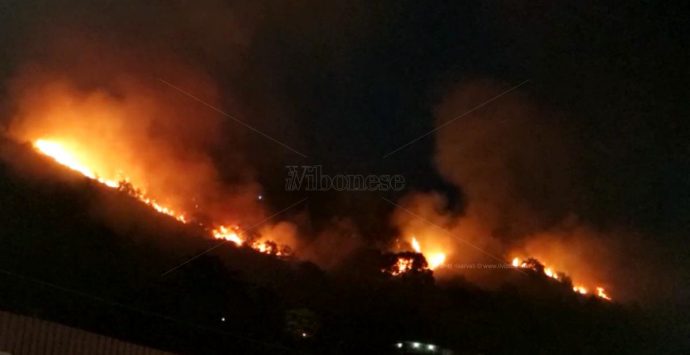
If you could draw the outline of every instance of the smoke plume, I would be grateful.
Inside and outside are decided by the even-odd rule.
[[[564,116],[545,108],[524,94],[516,92],[504,93],[510,86],[486,80],[465,82],[448,93],[436,108],[437,123],[435,160],[438,170],[445,179],[463,191],[464,208],[460,215],[449,210],[442,195],[434,193],[413,193],[403,198],[393,216],[393,223],[407,239],[414,235],[424,247],[448,251],[451,263],[437,274],[459,272],[478,283],[495,284],[496,272],[473,272],[453,269],[453,265],[459,263],[504,263],[515,257],[535,257],[550,267],[570,275],[574,281],[606,287],[620,299],[640,298],[640,285],[630,281],[643,273],[629,267],[627,260],[638,252],[640,244],[634,233],[620,228],[603,227],[589,223],[580,216],[586,208],[587,185],[581,182],[581,150],[576,133]],[[497,99],[484,107],[466,114],[478,105],[493,98]]]
[[[110,179],[125,179],[160,203],[204,221],[253,225],[264,218],[266,214],[256,198],[261,189],[255,178],[244,144],[245,131],[227,129],[227,118],[207,106],[222,107],[230,102],[237,111],[242,110],[231,90],[226,89],[221,93],[213,76],[213,65],[205,66],[204,56],[213,55],[229,62],[238,61],[251,37],[251,25],[238,14],[251,12],[251,7],[240,9],[215,1],[206,1],[191,7],[178,5],[161,8],[154,5],[137,5],[140,10],[127,21],[116,21],[131,14],[129,10],[120,15],[121,6],[112,8],[113,16],[99,24],[87,14],[106,11],[95,4],[81,6],[82,17],[56,8],[50,21],[27,24],[26,36],[29,44],[16,54],[18,64],[9,86],[11,114],[7,130],[12,139],[22,142],[33,142],[39,139],[57,140],[104,177]],[[181,51],[175,47],[182,43],[193,44],[197,51]],[[218,169],[218,160],[233,169]],[[175,23],[173,27],[163,25]],[[46,6],[43,11],[54,7]]]

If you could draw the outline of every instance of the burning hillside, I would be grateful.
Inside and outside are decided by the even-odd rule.
[[[137,334],[159,333],[158,344],[174,344],[178,336],[190,338],[180,353],[253,353],[234,346],[232,339],[246,337],[249,343],[275,342],[301,353],[373,353],[426,348],[429,352],[448,347],[459,353],[610,353],[639,351],[644,333],[658,330],[666,340],[666,328],[639,315],[640,309],[662,305],[671,311],[654,313],[686,331],[690,326],[672,317],[688,307],[687,231],[690,227],[690,193],[685,90],[682,19],[667,7],[635,2],[619,6],[594,6],[587,2],[373,2],[177,0],[169,1],[3,1],[0,11],[0,252],[0,306],[17,305],[30,312],[42,301],[68,318],[88,318],[91,325]],[[156,322],[120,316],[128,312],[164,315]],[[98,307],[79,309],[89,295]]]
[[[536,316],[548,323],[535,330],[548,339],[560,339],[555,347],[567,342],[572,349],[580,349],[571,338],[582,339],[582,332],[601,333],[599,328],[614,329],[621,316],[614,312],[620,306],[606,302],[588,302],[589,297],[567,297],[541,298],[532,296],[530,292],[517,293],[506,290],[488,291],[450,283],[434,282],[424,256],[414,251],[411,238],[401,241],[407,251],[402,254],[390,254],[390,261],[404,259],[396,267],[400,272],[398,276],[382,277],[378,272],[379,263],[373,263],[378,268],[369,268],[366,259],[355,259],[345,262],[342,269],[333,273],[323,273],[312,267],[306,267],[301,263],[284,263],[272,257],[266,257],[243,248],[234,248],[235,243],[229,242],[229,246],[215,251],[212,255],[230,260],[231,270],[267,268],[259,272],[251,271],[252,275],[274,275],[267,282],[282,285],[270,298],[256,290],[266,286],[253,286],[248,290],[231,278],[208,278],[219,268],[204,257],[201,262],[194,262],[165,278],[158,278],[160,271],[170,267],[171,258],[159,253],[141,253],[138,257],[150,260],[140,260],[127,253],[140,254],[128,240],[139,236],[127,234],[114,238],[99,234],[90,235],[75,228],[72,219],[80,220],[84,223],[92,223],[68,209],[56,218],[46,218],[57,205],[65,204],[58,199],[47,201],[46,206],[30,201],[19,205],[33,206],[33,210],[43,213],[28,215],[48,222],[35,226],[44,233],[14,233],[20,241],[28,236],[43,235],[40,248],[36,248],[37,243],[26,241],[30,255],[43,255],[50,265],[64,265],[52,260],[64,257],[72,258],[78,252],[56,253],[54,249],[60,245],[72,245],[79,240],[88,256],[81,258],[75,267],[87,268],[104,280],[106,298],[114,298],[112,280],[122,280],[129,283],[122,287],[125,301],[132,302],[126,291],[141,285],[137,278],[132,279],[130,275],[137,275],[139,265],[145,265],[147,280],[160,280],[146,288],[155,287],[160,283],[176,285],[177,280],[185,280],[183,304],[177,297],[174,302],[165,302],[166,293],[147,292],[141,301],[147,302],[144,309],[165,309],[164,314],[193,313],[196,318],[222,328],[237,323],[242,324],[236,329],[241,335],[246,323],[239,323],[238,318],[254,317],[265,309],[274,312],[270,305],[289,303],[309,308],[319,314],[335,315],[338,327],[334,326],[331,317],[312,338],[317,340],[327,335],[342,335],[352,327],[352,334],[347,333],[344,338],[351,342],[361,337],[361,328],[375,334],[376,343],[395,335],[391,344],[400,339],[400,329],[408,329],[415,334],[423,334],[430,324],[457,324],[446,332],[434,336],[436,342],[460,349],[467,346],[483,349],[504,348],[500,345],[484,344],[477,336],[498,327],[502,333],[513,329],[521,338],[535,332],[534,328],[522,331],[524,325]],[[154,223],[158,220],[172,227],[183,224],[160,213],[127,197],[128,195],[90,180],[79,182],[72,173],[67,174],[75,184],[56,184],[52,177],[28,181],[21,194],[16,192],[7,195],[28,196],[42,201],[55,196],[41,192],[67,188],[73,194],[57,193],[66,201],[90,200],[82,198],[74,198],[74,194],[104,194],[132,205],[142,210],[151,210],[136,223]],[[257,327],[256,335],[261,329],[268,334],[282,318],[279,314],[272,314]],[[568,292],[565,288],[555,289],[555,282],[538,282],[537,290],[562,295]],[[190,233],[187,237],[191,240],[199,240],[201,248],[192,248],[176,253],[188,253],[215,243],[199,237],[199,233]],[[226,309],[216,303],[220,299],[211,291],[222,286],[229,290],[219,298],[233,303],[233,307]],[[113,310],[107,309],[102,313],[96,313],[91,305],[87,314],[96,317],[96,324],[102,323]],[[166,239],[155,230],[150,230],[150,241],[170,244],[177,236]],[[125,329],[138,329],[127,325],[131,320],[118,315],[117,320],[109,322]],[[441,273],[453,265],[453,257],[449,254],[449,259],[432,272]],[[419,235],[416,239],[422,254],[426,249],[427,236]],[[232,239],[239,230],[231,227],[217,230]],[[30,163],[38,169],[49,159],[36,156]],[[472,330],[456,341],[457,329],[463,329],[466,322]],[[235,303],[246,297],[244,292],[259,298],[255,303]],[[113,260],[114,269],[101,267],[100,260]],[[84,274],[62,266],[57,271],[77,275]],[[193,336],[181,336],[175,333],[177,337],[194,344]],[[363,271],[368,271],[360,276],[341,277],[342,272],[354,275]],[[527,278],[515,271],[508,271],[522,279],[540,280]],[[525,274],[540,275],[530,269],[522,269]],[[178,296],[181,290],[174,288],[168,292]],[[123,242],[130,246],[125,249],[116,246]],[[206,347],[214,346],[212,340],[204,342]],[[92,208],[91,201],[80,208]],[[484,319],[484,323],[475,324],[475,319]],[[16,175],[16,181],[20,183],[23,176]],[[290,274],[290,270],[298,271],[300,275]],[[257,279],[244,276],[243,281]],[[188,329],[181,329],[180,334],[188,333]],[[36,272],[42,277],[48,277],[42,272]],[[152,260],[162,259],[151,266]],[[75,296],[67,294],[68,301]],[[529,343],[518,347],[523,350]],[[246,316],[243,309],[251,311]],[[265,328],[268,321],[272,328]],[[56,237],[62,234],[70,237]],[[4,197],[3,201],[12,200]],[[16,224],[21,225],[19,218]]]
[[[393,276],[400,276],[410,272],[416,272],[428,270],[444,269],[447,256],[445,252],[424,252],[416,237],[411,237],[409,244],[413,251],[401,252],[396,254],[395,262],[390,266],[381,270]],[[587,287],[573,281],[565,272],[553,270],[554,268],[546,266],[538,260],[534,258],[528,258],[522,259],[515,257],[507,266],[509,265],[518,270],[528,270],[537,274],[550,278],[566,285],[572,286],[573,292],[585,295],[591,294],[603,299],[610,301],[611,297],[607,294],[605,289],[601,286]]]
[[[93,171],[84,160],[83,158],[77,156],[74,151],[68,150],[64,144],[51,140],[39,139],[34,142],[34,145],[38,151],[52,158],[57,162],[91,179],[103,184],[108,187],[120,190],[148,205],[159,212],[170,216],[183,223],[188,222],[184,215],[160,204],[155,200],[147,196],[147,194],[131,184],[128,176],[119,176],[115,178],[106,178]]]
[[[254,153],[262,144],[251,139],[269,139],[248,128],[263,120],[256,107],[274,109],[261,99],[245,100],[228,82],[219,83],[216,74],[176,51],[174,44],[152,54],[148,46],[137,43],[122,47],[118,37],[98,41],[78,31],[46,40],[39,55],[22,62],[7,88],[13,108],[6,132],[16,141],[32,143],[36,150],[88,178],[130,196],[179,222],[201,227],[209,237],[277,256],[295,255],[330,269],[359,247],[372,246],[396,253],[416,253],[424,256],[424,270],[434,271],[438,278],[468,274],[472,282],[488,287],[501,282],[452,266],[465,263],[510,265],[511,257],[520,256],[521,262],[514,268],[523,269],[522,260],[533,258],[547,265],[540,274],[557,281],[566,274],[574,283],[575,292],[608,296],[608,292],[623,301],[633,299],[636,292],[618,275],[625,258],[615,245],[618,236],[587,221],[587,206],[579,194],[580,182],[573,172],[582,171],[570,125],[547,107],[523,93],[522,83],[513,87],[499,81],[481,80],[451,85],[434,107],[424,107],[436,118],[434,134],[433,174],[450,187],[420,194],[412,190],[387,200],[375,195],[378,204],[393,203],[357,220],[351,214],[365,214],[360,207],[342,211],[293,211],[301,216],[289,220],[290,228],[276,228],[282,221],[270,219],[271,209],[261,198],[264,186],[286,205],[297,200],[277,187],[276,171],[288,160],[262,161],[266,152]],[[407,257],[400,257],[390,273],[398,276],[417,266]],[[319,193],[319,204],[355,203],[360,194],[340,201]],[[473,110],[473,105],[507,93],[489,109]],[[347,228],[328,222],[352,218]],[[287,143],[310,141],[296,134]],[[383,159],[395,159],[402,149]],[[471,113],[458,118],[459,111]]]
[[[169,216],[182,223],[196,223],[203,227],[199,222],[192,219],[185,213],[176,211],[169,207],[165,206],[131,183],[129,178],[121,169],[110,169],[118,172],[118,176],[106,176],[95,170],[85,157],[79,155],[78,151],[70,150],[67,145],[52,139],[39,139],[34,142],[34,147],[41,153],[50,157],[62,165],[110,188],[115,189],[139,200],[156,211]],[[407,243],[412,250],[398,255],[394,264],[382,271],[395,276],[400,276],[415,270],[434,270],[444,266],[447,256],[446,252],[438,249],[428,248],[423,248],[416,237],[412,236]],[[291,254],[291,249],[286,246],[280,246],[276,242],[251,238],[238,226],[213,225],[209,233],[213,238],[231,242],[238,246],[246,245],[259,252],[279,256],[286,256]],[[561,282],[570,282],[570,278],[566,274],[544,265],[534,258],[521,259],[516,257],[512,261],[512,266],[519,269],[527,269]],[[573,291],[584,295],[590,293],[607,300],[611,300],[602,286],[588,287],[575,283],[573,287]]]
[[[85,157],[79,155],[77,151],[71,150],[63,143],[49,139],[39,139],[34,142],[35,148],[41,153],[50,157],[62,165],[106,186],[123,192],[139,200],[156,211],[169,216],[182,223],[200,223],[191,219],[184,213],[176,211],[169,207],[163,205],[130,182],[130,178],[118,169],[111,169],[119,172],[119,176],[105,176],[100,172],[94,170],[93,165],[88,163]],[[237,226],[228,227],[220,224],[211,230],[210,235],[217,239],[229,241],[238,246],[246,244],[250,247],[259,252],[279,256],[285,256],[290,254],[290,249],[286,246],[280,246],[272,241],[249,240],[244,232]]]
[[[567,274],[559,271],[554,271],[554,269],[546,266],[536,259],[532,258],[528,258],[523,260],[517,257],[512,259],[511,265],[516,268],[521,269],[527,269],[555,280],[562,283],[569,282],[567,283],[572,283]],[[600,298],[610,301],[611,299],[608,295],[603,287],[597,286],[593,288],[589,288],[575,283],[572,287],[573,291],[583,295],[592,294]],[[596,290],[596,292],[591,292],[592,290]]]
[[[207,156],[206,137],[213,138],[217,119],[204,108],[191,110],[182,115],[164,104],[181,105],[172,102],[168,94],[152,93],[146,84],[125,80],[118,89],[126,93],[124,100],[113,93],[82,90],[63,82],[42,78],[24,81],[19,113],[10,131],[17,140],[30,140],[37,151],[87,178],[135,198],[156,211],[185,224],[194,224],[205,230],[209,237],[248,247],[260,252],[281,257],[292,255],[297,241],[283,236],[296,234],[295,228],[282,229],[274,222],[262,223],[267,213],[258,200],[261,188],[251,181],[232,186],[222,182],[212,160]],[[437,271],[441,277],[465,272],[448,267],[454,263],[485,262],[488,255],[494,262],[515,255],[535,255],[541,260],[553,260],[561,256],[542,249],[520,249],[497,237],[494,207],[485,203],[484,196],[496,200],[497,207],[506,202],[491,189],[470,190],[472,197],[480,197],[478,208],[470,201],[467,217],[458,218],[447,212],[441,195],[411,193],[403,197],[393,215],[394,225],[404,237],[393,250],[401,255],[383,271],[397,277],[413,270]],[[535,262],[518,261],[514,268],[531,270],[558,281],[571,278],[574,292],[611,299],[599,281],[599,270],[581,270],[583,262],[571,259],[564,265],[542,267],[540,261],[524,258]],[[187,115],[196,116],[206,123],[192,132],[185,131],[190,119]],[[193,75],[187,81],[197,85],[210,85]],[[556,244],[554,240],[543,237],[540,246]],[[515,219],[522,224],[521,212],[517,210]],[[209,95],[213,95],[213,90],[207,88]],[[143,117],[135,121],[130,117]],[[473,181],[466,186],[475,186]]]

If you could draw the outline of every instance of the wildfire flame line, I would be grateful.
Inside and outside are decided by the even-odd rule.
[[[529,259],[523,260],[517,257],[513,258],[511,263],[513,267],[526,269],[530,269],[534,271],[539,271],[533,264],[529,262]],[[563,283],[563,273],[558,272],[554,272],[552,268],[544,266],[542,272],[546,276]],[[603,287],[597,286],[594,295],[600,298],[611,301],[611,299],[608,295]],[[573,291],[580,294],[585,295],[589,294],[589,290],[585,287],[581,285],[573,285]],[[532,262],[533,261],[539,262],[536,259],[532,258]]]
[[[120,178],[114,179],[103,178],[64,145],[54,140],[44,139],[38,139],[33,144],[37,151],[51,158],[58,163],[90,179],[98,182],[110,188],[122,191],[146,204],[156,211],[169,216],[182,223],[188,223],[189,221],[184,214],[160,203],[145,192],[133,186],[129,178],[125,176]],[[238,226],[229,227],[221,225],[211,230],[210,235],[215,238],[229,241],[238,246],[247,244]],[[442,265],[446,259],[446,254],[442,252],[429,253],[424,252],[418,240],[413,236],[410,241],[410,245],[415,252],[423,255],[427,261],[428,269],[433,270]],[[254,241],[248,245],[258,252],[281,256],[287,253],[279,248],[277,244],[271,241]],[[401,275],[413,269],[414,259],[400,256],[389,272],[392,276]],[[555,271],[551,268],[544,266],[542,271],[545,276],[563,282],[563,274]],[[517,268],[528,268],[536,271],[537,269],[526,261],[522,261],[517,257],[512,260],[512,265]],[[594,295],[602,299],[611,300],[603,287],[597,286]],[[572,291],[584,295],[589,293],[588,289],[580,285],[575,285]]]
[[[78,159],[61,144],[50,140],[39,139],[33,143],[38,150],[38,151],[50,157],[57,162],[89,178],[102,183],[112,188],[116,188],[120,185],[117,181],[100,178],[98,175],[89,168],[82,164]]]
[[[110,188],[125,192],[129,195],[139,200],[161,214],[167,215],[182,223],[189,223],[188,218],[182,213],[162,204],[153,198],[147,195],[147,193],[133,186],[129,178],[125,176],[117,179],[111,179],[103,178],[63,144],[55,140],[43,139],[38,139],[33,144],[37,151],[51,158],[58,163],[90,179],[98,182]],[[229,241],[238,246],[245,244],[245,240],[241,237],[242,233],[239,228],[235,226],[231,227],[221,225],[211,230],[210,235],[215,238]],[[248,245],[258,252],[279,256],[287,255],[285,248],[280,249],[276,243],[269,241],[255,241]]]

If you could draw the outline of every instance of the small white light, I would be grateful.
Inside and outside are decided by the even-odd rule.
[[[429,344],[428,346],[427,344],[427,349],[429,350],[433,350],[431,351],[435,350],[435,346],[431,344]]]
[[[224,322],[226,321],[226,318],[225,317],[221,317],[221,321]]]
[[[402,348],[403,344],[401,343],[397,343],[396,346],[398,348]]]
[[[263,198],[263,197],[261,194],[257,196],[258,200],[262,200]]]
[[[415,342],[413,343],[412,344],[413,348],[418,348],[420,347],[420,343]]]

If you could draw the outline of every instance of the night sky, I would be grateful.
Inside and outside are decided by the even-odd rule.
[[[529,80],[520,90],[525,95],[563,115],[575,129],[581,157],[587,169],[582,182],[590,202],[581,214],[597,224],[619,223],[649,232],[660,242],[684,247],[690,199],[688,140],[687,67],[687,38],[682,30],[688,26],[673,6],[631,2],[618,6],[582,2],[575,5],[549,1],[525,2],[440,2],[429,8],[420,2],[351,3],[340,6],[306,4],[289,12],[268,10],[266,28],[260,28],[250,53],[256,59],[258,76],[267,75],[266,84],[289,106],[293,127],[274,131],[290,141],[292,128],[300,132],[294,142],[309,156],[306,160],[282,151],[284,160],[322,164],[328,172],[385,172],[405,174],[412,188],[444,188],[433,167],[434,135],[426,137],[388,157],[382,156],[434,128],[433,110],[447,88],[463,80],[486,77],[513,85]],[[359,204],[382,204],[378,196],[317,196],[310,202],[326,213],[356,213]],[[281,185],[266,174],[259,174],[267,187]],[[256,145],[267,145],[259,137]],[[334,198],[342,204],[332,204]]]

